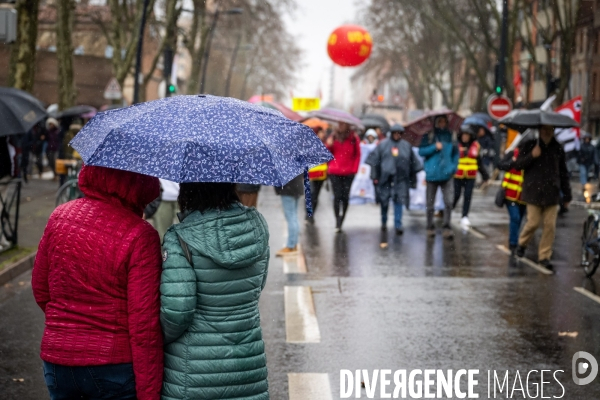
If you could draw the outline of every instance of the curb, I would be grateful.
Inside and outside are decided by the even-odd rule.
[[[33,268],[35,257],[38,251],[36,251],[31,254],[20,260],[8,266],[1,271],[0,272],[0,286],[1,286],[13,279],[19,275]]]

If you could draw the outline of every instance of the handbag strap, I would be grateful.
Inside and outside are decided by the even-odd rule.
[[[180,245],[184,253],[184,255],[190,265],[192,265],[192,259],[189,247],[187,244],[177,232],[177,234]]]

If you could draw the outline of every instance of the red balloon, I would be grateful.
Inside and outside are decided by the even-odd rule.
[[[334,30],[329,37],[328,44],[328,53],[333,62],[341,66],[358,66],[368,59],[371,53],[372,47],[372,39],[368,31],[363,27],[355,25],[343,25]]]

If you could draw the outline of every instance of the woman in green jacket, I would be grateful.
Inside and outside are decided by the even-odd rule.
[[[256,209],[243,206],[236,195],[234,183],[181,183],[178,201],[182,212],[180,216],[181,223],[171,227],[164,236],[163,253],[163,269],[161,281],[161,321],[165,338],[164,378],[162,399],[204,399],[269,400],[267,372],[258,306],[260,294],[266,283],[269,255],[269,235],[267,225],[263,217]]]

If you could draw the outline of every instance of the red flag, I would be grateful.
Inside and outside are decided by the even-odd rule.
[[[516,71],[518,72],[514,74],[513,81],[513,85],[515,90],[516,96],[520,96],[521,95],[522,85],[522,79],[520,71]]]
[[[578,96],[559,106],[554,110],[557,112],[566,115],[572,118],[579,124],[581,123],[582,98],[583,96]],[[573,128],[576,130],[578,139],[580,136],[580,128]]]

